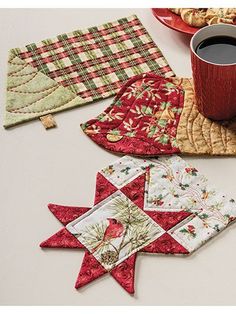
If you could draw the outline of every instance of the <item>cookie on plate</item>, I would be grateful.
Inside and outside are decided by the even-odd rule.
[[[182,9],[181,13],[181,17],[183,21],[187,24],[191,26],[200,28],[207,25],[205,17],[206,17],[206,9],[199,9],[193,8],[195,9],[186,8],[188,9]]]
[[[206,17],[206,21],[208,25],[223,23],[228,24],[234,24],[236,19],[236,9],[234,8],[210,8],[207,10]]]

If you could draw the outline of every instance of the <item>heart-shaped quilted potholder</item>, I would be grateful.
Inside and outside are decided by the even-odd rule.
[[[84,132],[95,142],[106,149],[117,153],[147,156],[154,156],[160,154],[167,154],[178,153],[179,149],[176,140],[177,128],[184,103],[184,92],[181,84],[183,80],[176,78],[164,78],[154,74],[149,73],[136,76],[131,79],[124,85],[115,98],[112,104],[101,114],[96,118],[89,121],[81,125]]]

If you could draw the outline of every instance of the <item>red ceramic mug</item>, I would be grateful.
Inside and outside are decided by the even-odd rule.
[[[232,119],[236,114],[236,63],[230,64],[220,64],[212,63],[203,59],[197,55],[196,50],[197,47],[202,41],[214,36],[225,36],[236,37],[236,25],[217,24],[215,25],[207,26],[198,31],[192,38],[190,43],[191,53],[192,68],[196,99],[196,103],[199,110],[205,117],[217,120]]]

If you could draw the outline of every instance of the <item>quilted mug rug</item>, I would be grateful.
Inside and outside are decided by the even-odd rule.
[[[137,17],[133,15],[113,22],[83,30],[78,30],[36,43],[29,44],[22,48],[11,49],[8,61],[7,92],[4,127],[10,127],[20,123],[47,115],[43,122],[49,127],[56,125],[49,114],[85,104],[114,95],[129,78],[142,73],[153,71],[166,77],[174,75],[163,55]]]
[[[226,121],[213,121],[206,118],[196,108],[193,84],[191,79],[174,77],[166,78],[150,73],[139,75],[130,79],[121,89],[110,106],[102,113],[97,117],[81,125],[84,132],[96,143],[106,149],[116,153],[136,155],[147,157],[168,154],[178,153],[196,155],[208,154],[211,155],[236,155],[236,118]]]
[[[193,167],[177,156],[145,160],[129,156],[125,156],[97,173],[95,200],[93,208],[83,207],[74,207],[49,204],[49,209],[64,226],[63,228],[45,241],[40,244],[41,248],[78,248],[85,250],[83,261],[75,286],[79,288],[108,273],[130,294],[134,294],[135,262],[139,252],[147,253],[176,254],[188,255],[200,247],[206,242],[228,226],[236,217],[236,205],[234,200],[219,192],[209,185],[208,180]]]

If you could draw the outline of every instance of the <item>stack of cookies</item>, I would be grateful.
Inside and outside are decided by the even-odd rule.
[[[182,20],[187,24],[191,26],[200,28],[209,25],[222,23],[231,24],[236,24],[236,8],[170,8],[169,10],[174,13],[181,16]]]

